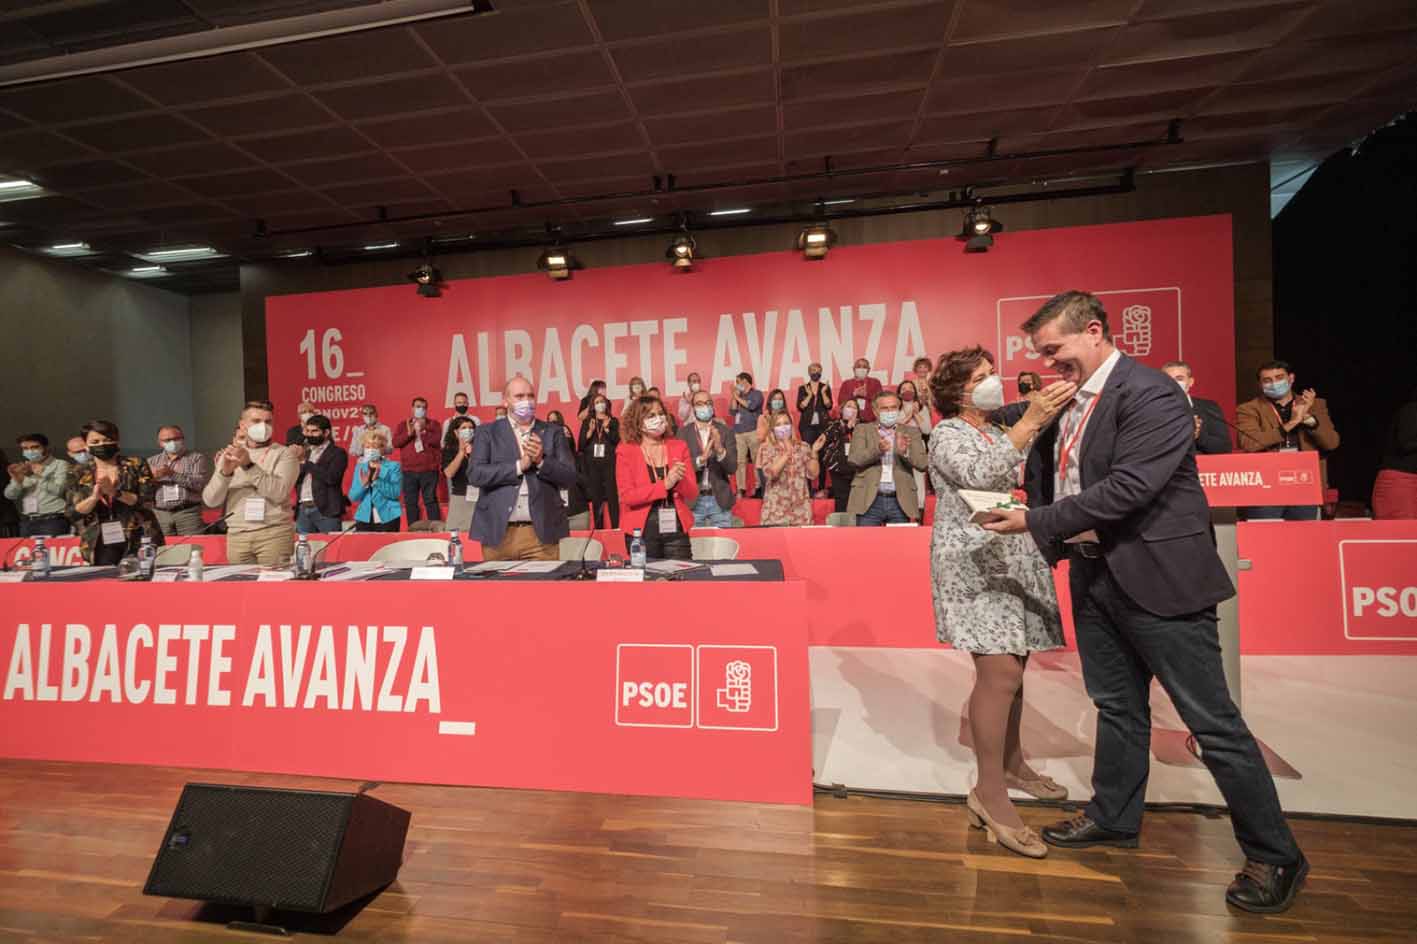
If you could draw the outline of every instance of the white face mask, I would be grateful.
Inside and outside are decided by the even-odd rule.
[[[259,422],[248,425],[246,434],[249,440],[255,443],[265,443],[269,441],[271,437],[271,429],[268,423],[262,422]]]
[[[866,380],[869,372],[868,368],[862,367],[856,367],[854,370],[854,376],[856,380],[861,381]]]
[[[162,443],[162,446],[165,452],[170,455],[176,455],[181,451],[184,445],[184,440],[169,440]]]
[[[467,442],[472,440],[475,431],[473,427],[469,426],[462,426],[457,432],[459,440],[463,442]]]
[[[701,388],[701,384],[697,381],[692,381],[689,385],[690,393],[697,393]]]
[[[665,428],[667,422],[665,416],[661,414],[657,414],[648,417],[643,421],[642,426],[645,431],[656,434],[662,433]]]
[[[369,414],[364,414],[364,420],[366,427],[373,428],[377,422],[377,416]]]
[[[381,450],[377,447],[364,447],[364,458],[366,462],[372,462],[381,458]]]
[[[1004,390],[1002,380],[998,374],[992,374],[975,385],[971,393],[971,404],[978,409],[987,413],[1000,409],[1005,405]]]

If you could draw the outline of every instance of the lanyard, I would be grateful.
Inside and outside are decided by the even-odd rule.
[[[1065,437],[1064,443],[1060,449],[1058,468],[1058,476],[1060,481],[1066,482],[1066,475],[1072,451],[1077,445],[1092,411],[1100,400],[1101,395],[1100,391],[1092,400],[1084,411],[1073,431],[1070,438]]]
[[[988,445],[993,445],[995,441],[992,436],[987,433],[982,426],[977,426],[965,419],[964,422],[979,433]]]

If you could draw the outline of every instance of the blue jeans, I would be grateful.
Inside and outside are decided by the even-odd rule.
[[[421,494],[424,511],[428,520],[437,520],[442,518],[436,495],[436,491],[439,474],[435,471],[417,472],[406,472],[402,473],[402,490],[407,521],[411,525],[420,519],[419,498]]]
[[[301,534],[339,532],[342,526],[341,519],[322,514],[316,506],[301,504],[298,509],[296,519],[297,532]]]
[[[1273,780],[1255,740],[1229,694],[1222,666],[1215,607],[1175,617],[1159,617],[1139,607],[1115,581],[1104,560],[1074,556],[1069,564],[1072,605],[1085,688],[1098,710],[1092,783],[1094,794],[1084,813],[1104,829],[1135,836],[1140,830],[1150,763],[1149,749],[1151,736],[1150,691],[1152,678],[1159,681],[1201,747],[1202,759],[1227,803],[1236,839],[1248,858],[1275,865],[1292,864],[1300,853],[1281,808]]]
[[[894,494],[879,493],[865,513],[858,515],[856,523],[857,527],[882,526],[889,523],[908,523],[912,520],[905,514]]]
[[[1300,521],[1319,520],[1321,516],[1321,506],[1250,506],[1242,509],[1244,520],[1275,520]]]
[[[712,494],[698,496],[691,509],[694,519],[693,524],[694,528],[705,527],[729,528],[734,526],[731,511],[723,510],[717,503]]]

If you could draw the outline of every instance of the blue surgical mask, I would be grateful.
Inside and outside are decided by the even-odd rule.
[[[43,457],[43,451],[39,449],[35,449],[31,448],[22,450],[23,457],[30,462],[39,462]]]
[[[86,451],[81,451],[74,453],[70,453],[70,457],[76,464],[81,465],[88,464],[91,460],[90,454]]]
[[[1291,387],[1291,383],[1286,379],[1284,380],[1262,384],[1263,393],[1268,398],[1275,400],[1281,399],[1290,393]]]
[[[176,455],[182,448],[184,444],[184,440],[170,440],[162,442],[162,446],[165,452],[170,455]]]
[[[364,462],[371,462],[380,459],[381,455],[381,450],[376,447],[365,447],[364,452]]]
[[[697,419],[702,422],[707,422],[712,419],[714,412],[712,405],[699,405],[694,407],[694,412]]]
[[[785,402],[780,398],[774,398],[771,402],[771,408],[775,410],[781,410],[785,408]]]
[[[512,411],[520,422],[524,423],[531,420],[535,416],[536,408],[536,404],[534,400],[520,400],[513,404]]]
[[[884,410],[879,415],[879,424],[888,428],[896,425],[899,415],[897,410]]]
[[[413,408],[413,414],[415,418],[425,418],[427,412],[426,407],[418,406]]]

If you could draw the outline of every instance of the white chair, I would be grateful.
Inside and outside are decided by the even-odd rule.
[[[312,557],[318,555],[324,547],[326,547],[330,542],[329,540],[309,539],[308,543],[311,549]]]
[[[739,553],[739,542],[731,538],[719,537],[691,537],[692,559],[700,561],[727,560],[736,560]]]
[[[559,559],[563,561],[602,560],[604,552],[604,545],[600,540],[582,537],[567,537],[560,540],[559,545]]]
[[[369,560],[397,564],[425,564],[430,556],[435,554],[445,558],[448,546],[448,541],[432,538],[419,538],[396,541],[379,548],[370,555]]]
[[[189,561],[194,545],[190,543],[184,543],[165,546],[158,550],[155,560],[155,566],[159,567],[168,566],[179,566],[186,565]]]
[[[427,532],[440,533],[446,531],[445,521],[438,519],[421,519],[408,526],[408,531],[413,532]]]
[[[834,527],[854,527],[856,524],[856,516],[848,512],[833,512],[828,514],[826,521],[826,525]]]

